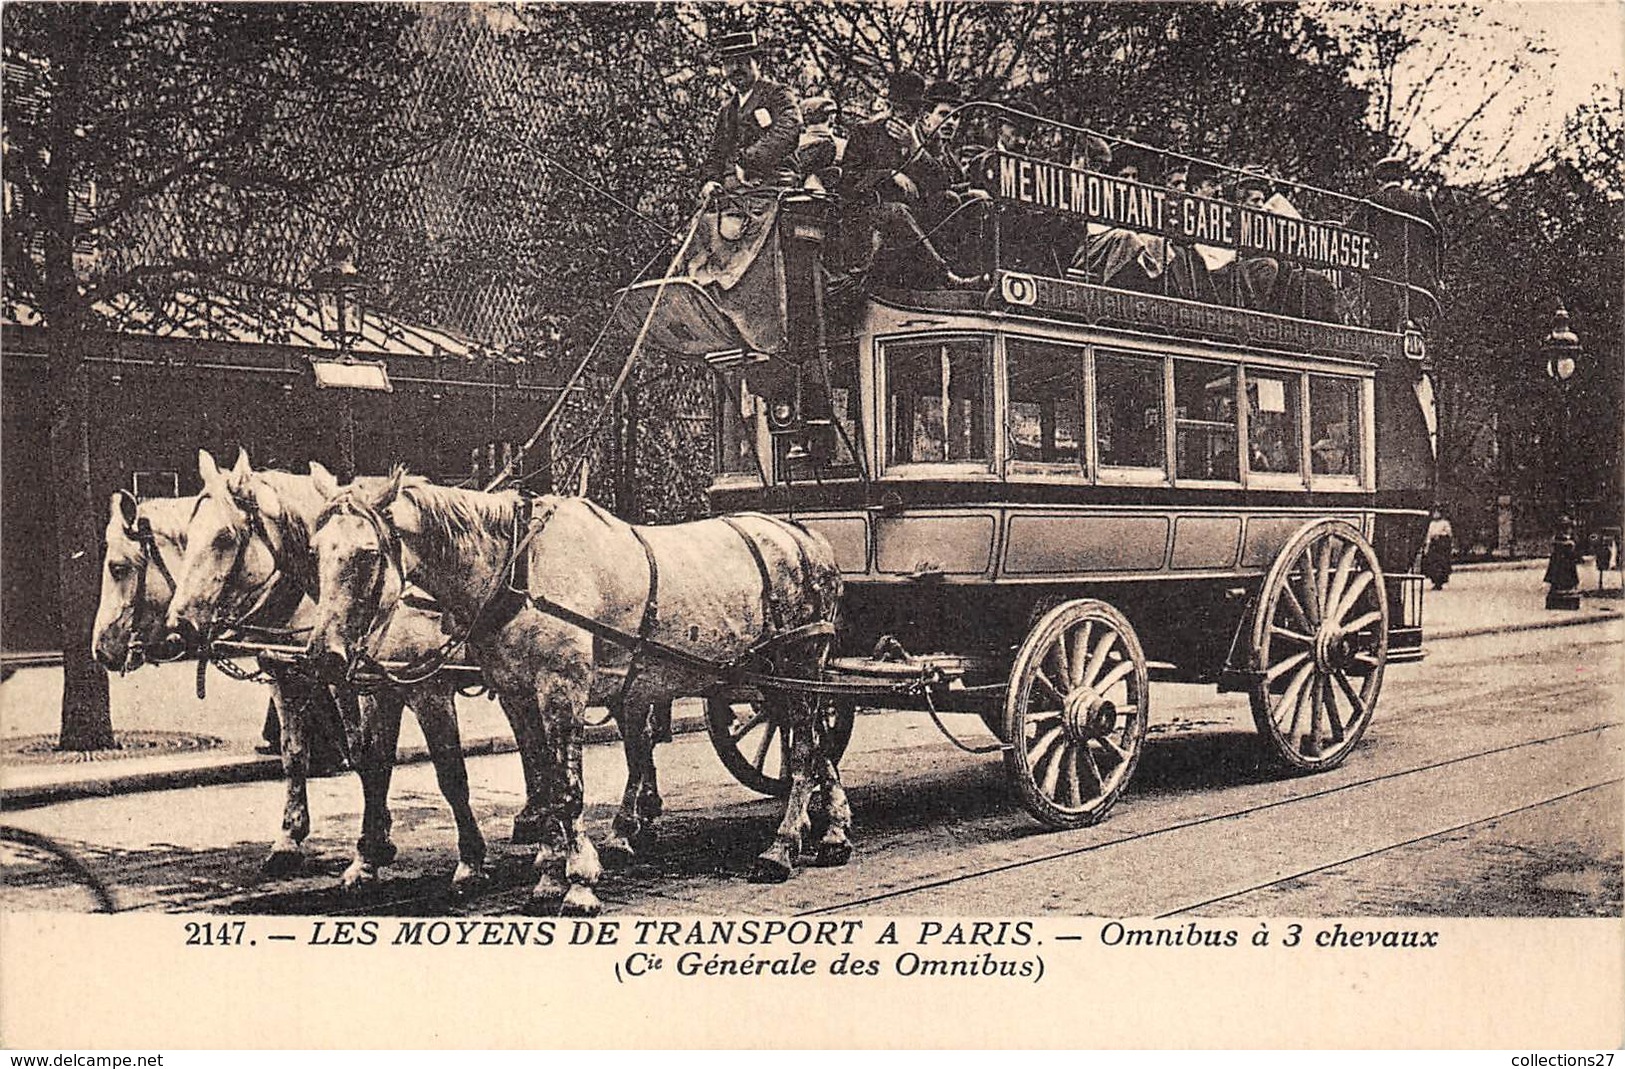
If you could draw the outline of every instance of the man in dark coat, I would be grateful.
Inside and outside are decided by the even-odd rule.
[[[704,196],[721,186],[732,188],[793,183],[795,179],[794,157],[802,128],[799,110],[786,87],[762,77],[759,64],[760,45],[754,32],[722,34],[716,44],[732,92],[719,113],[704,167]]]
[[[845,153],[843,199],[852,213],[853,231],[859,238],[853,256],[854,273],[868,273],[883,250],[896,254],[889,258],[899,266],[917,265],[922,257],[935,278],[905,277],[902,282],[929,285],[945,280],[949,285],[972,285],[979,280],[955,273],[920,223],[933,215],[932,201],[946,196],[954,181],[930,149],[930,133],[920,127],[926,104],[926,80],[912,71],[896,73],[887,85],[888,113],[858,125],[853,131]]]
[[[1377,210],[1362,208],[1357,214],[1357,224],[1372,235],[1376,256],[1368,287],[1369,327],[1383,330],[1401,330],[1406,319],[1421,324],[1432,318],[1438,307],[1437,297],[1443,234],[1431,198],[1407,186],[1408,168],[1402,157],[1390,156],[1378,162],[1373,174],[1380,187],[1367,199]],[[1407,281],[1410,287],[1407,302]]]

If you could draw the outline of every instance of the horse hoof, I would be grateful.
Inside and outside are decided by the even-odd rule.
[[[351,864],[341,876],[341,887],[348,892],[357,892],[378,883],[380,876],[378,870],[374,865],[358,859]]]
[[[356,855],[374,866],[382,867],[393,863],[398,856],[398,849],[389,839],[376,843],[357,842]]]
[[[753,883],[782,883],[788,880],[792,874],[792,866],[783,858],[769,854],[763,854],[756,859],[749,875],[749,881]]]
[[[599,857],[603,866],[612,869],[624,869],[633,865],[637,860],[636,851],[631,841],[620,835],[615,835],[605,841],[598,849]]]
[[[844,842],[821,842],[817,849],[814,864],[819,867],[838,867],[846,865],[852,856],[853,849],[850,843]]]
[[[483,866],[477,866],[466,863],[459,863],[451,879],[451,888],[454,895],[459,898],[468,898],[485,886],[488,881],[488,876]]]
[[[575,917],[594,917],[602,912],[602,903],[590,887],[583,884],[574,884],[569,888],[560,905],[560,915]]]
[[[539,822],[525,821],[515,818],[510,841],[515,844],[524,845],[534,845],[542,842],[542,824]]]
[[[304,865],[304,855],[298,851],[275,850],[267,856],[262,865],[262,874],[275,877],[291,875],[300,872]]]

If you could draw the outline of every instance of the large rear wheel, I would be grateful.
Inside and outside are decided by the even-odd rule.
[[[1341,764],[1369,726],[1380,690],[1387,656],[1389,613],[1384,577],[1371,544],[1350,523],[1326,519],[1305,526],[1286,543],[1264,580],[1253,620],[1251,642],[1253,677],[1250,693],[1254,719],[1265,745],[1279,762],[1302,771],[1323,771]]]
[[[1047,826],[1060,829],[1083,827],[1101,819],[1125,788],[1138,761],[1148,725],[1149,687],[1146,658],[1131,624],[1118,610],[1103,602],[1085,599],[1066,602],[1050,610],[1035,626],[1017,652],[1006,694],[1003,729],[1006,769],[1017,796],[1032,815]]]

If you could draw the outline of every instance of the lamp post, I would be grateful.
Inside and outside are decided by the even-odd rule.
[[[1572,412],[1570,394],[1570,382],[1576,371],[1583,350],[1579,339],[1570,327],[1568,313],[1561,300],[1554,314],[1551,329],[1540,347],[1547,376],[1556,386],[1561,397],[1562,419],[1558,429],[1559,443],[1557,455],[1560,515],[1557,522],[1544,581],[1550,585],[1544,601],[1547,609],[1578,609],[1580,605],[1578,569],[1579,554],[1575,543],[1570,509]]]
[[[326,263],[311,276],[310,285],[322,336],[331,343],[336,353],[336,357],[312,356],[311,361],[317,387],[391,392],[386,365],[380,361],[364,361],[356,358],[355,351],[363,339],[367,316],[366,297],[370,283],[354,264],[354,248],[345,242],[330,246]],[[350,395],[345,391],[339,413],[340,478],[350,480],[357,474],[355,450],[355,415]]]

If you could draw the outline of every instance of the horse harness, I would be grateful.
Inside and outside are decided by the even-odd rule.
[[[505,588],[482,609],[469,636],[492,634],[527,605],[611,644],[631,650],[631,659],[617,701],[624,703],[647,658],[652,657],[701,674],[769,686],[791,683],[803,686],[816,684],[816,680],[785,680],[746,668],[781,647],[807,640],[832,637],[836,631],[831,621],[821,619],[786,630],[783,611],[774,591],[771,574],[759,544],[731,517],[721,518],[745,542],[760,575],[771,630],[741,654],[727,661],[711,660],[653,638],[659,623],[660,572],[654,550],[638,526],[627,525],[643,552],[649,571],[648,591],[635,635],[582,613],[528,588],[528,555],[522,551],[537,537],[556,511],[556,506],[538,518],[531,516],[532,500],[522,496],[516,512],[515,535]],[[811,562],[800,539],[793,537],[805,575],[811,576]]]

